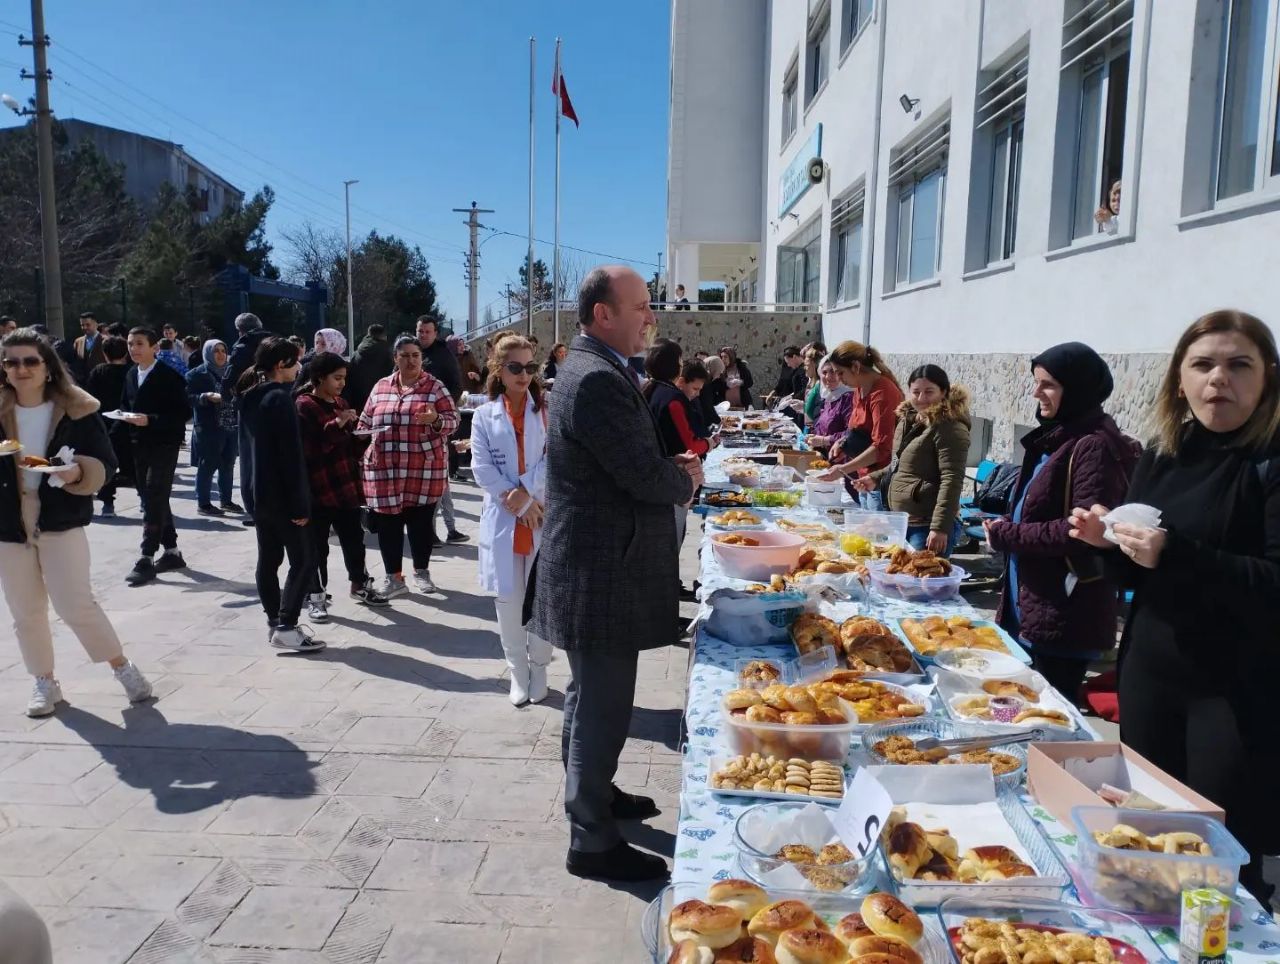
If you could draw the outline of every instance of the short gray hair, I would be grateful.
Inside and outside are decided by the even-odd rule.
[[[602,266],[591,270],[582,281],[579,291],[579,324],[583,327],[590,327],[594,321],[594,309],[597,304],[613,305],[612,278],[609,268]]]
[[[263,327],[260,318],[255,314],[249,312],[245,312],[237,316],[235,320],[235,329],[242,334],[252,331],[258,330]]]

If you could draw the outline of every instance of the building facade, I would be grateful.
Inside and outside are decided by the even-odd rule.
[[[60,121],[71,145],[88,140],[111,162],[123,165],[126,193],[144,206],[154,201],[162,185],[169,184],[181,192],[192,188],[201,221],[213,220],[226,208],[239,206],[244,200],[243,192],[187,153],[181,145],[149,136],[77,119]]]
[[[1216,307],[1238,307],[1272,321],[1280,304],[1280,273],[1272,268],[1274,240],[1280,228],[1280,146],[1277,142],[1280,0],[762,0],[766,39],[757,90],[737,87],[733,93],[756,100],[763,112],[762,177],[754,200],[760,225],[746,258],[718,277],[735,300],[749,277],[759,300],[820,304],[827,343],[849,338],[871,342],[904,370],[920,360],[934,361],[975,390],[978,413],[996,419],[996,454],[1010,450],[1019,424],[1031,421],[1029,356],[1054,343],[1076,339],[1097,347],[1117,368],[1116,413],[1127,430],[1144,435],[1142,418],[1176,336],[1193,318]],[[674,0],[672,89],[703,67],[675,47],[676,26],[707,28],[683,7],[703,8],[705,0]],[[714,41],[710,36],[685,41],[689,50]],[[697,126],[684,104],[683,126]],[[738,53],[754,64],[755,47]],[[697,233],[682,223],[682,239]]]

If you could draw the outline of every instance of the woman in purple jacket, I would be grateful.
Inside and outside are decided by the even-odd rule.
[[[1009,554],[997,621],[1031,650],[1034,667],[1067,698],[1075,702],[1089,661],[1113,649],[1116,640],[1117,584],[1107,578],[1097,554],[1070,537],[1072,509],[1119,504],[1140,451],[1137,443],[1123,434],[1101,405],[1111,394],[1114,380],[1106,363],[1093,349],[1077,342],[1052,347],[1032,360],[1039,427],[1023,438],[1024,458],[1009,517],[985,523],[991,550]]]
[[[828,355],[818,365],[820,401],[820,409],[807,440],[810,447],[826,453],[835,440],[843,437],[847,429],[853,403],[852,389],[843,383],[837,370]]]

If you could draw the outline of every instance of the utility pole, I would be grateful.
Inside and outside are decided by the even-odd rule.
[[[350,208],[349,191],[351,185],[359,183],[356,179],[343,181],[346,209],[346,245],[347,267],[347,304],[348,326],[348,342],[349,350],[354,352],[356,343],[354,332],[354,303],[352,257]]]
[[[481,226],[477,215],[484,213],[494,213],[493,209],[479,209],[474,200],[469,208],[457,208],[452,210],[457,213],[467,213],[469,218],[464,223],[469,227],[470,241],[467,265],[467,278],[469,285],[469,311],[468,332],[474,331],[478,326],[479,247],[478,242],[478,231]]]
[[[48,84],[51,74],[47,65],[47,49],[50,42],[45,30],[42,0],[31,0],[31,9],[33,37],[29,40],[20,36],[19,44],[33,47],[34,75],[22,71],[22,79],[34,79],[36,90],[36,117],[39,176],[39,199],[41,219],[45,300],[45,323],[52,338],[61,338],[65,336],[63,313],[62,291],[54,180],[54,163],[51,131],[52,115],[49,98]]]
[[[662,261],[664,252],[660,250],[657,254],[657,271],[655,277],[655,283],[654,300],[657,301],[661,300],[661,292],[663,287],[662,282]]]

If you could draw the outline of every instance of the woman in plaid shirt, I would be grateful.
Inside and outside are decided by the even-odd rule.
[[[408,592],[402,572],[404,536],[407,528],[413,564],[415,588],[424,594],[437,592],[428,570],[434,541],[434,510],[445,489],[448,462],[445,440],[457,429],[460,419],[453,401],[443,383],[424,370],[421,345],[413,336],[398,337],[394,347],[395,372],[375,384],[359,420],[359,430],[374,432],[363,460],[363,484],[367,505],[375,514],[379,545],[387,576],[380,593],[389,599]]]
[[[324,351],[314,354],[307,368],[307,382],[300,387],[296,402],[312,498],[310,530],[316,548],[317,566],[309,593],[309,617],[316,622],[328,621],[328,558],[330,529],[337,532],[350,584],[351,598],[367,606],[385,606],[389,602],[375,590],[365,567],[365,551],[361,516],[362,494],[359,459],[366,442],[352,434],[358,417],[342,396],[349,364],[337,353]]]

